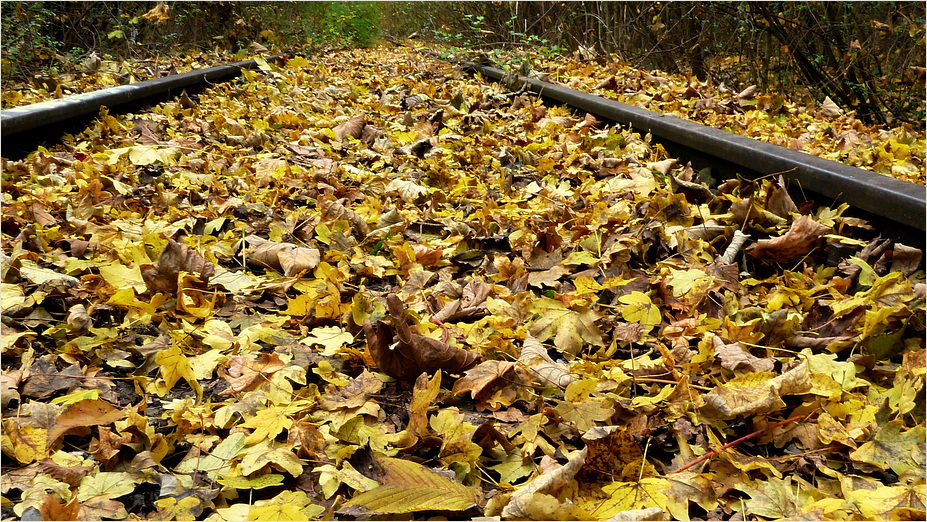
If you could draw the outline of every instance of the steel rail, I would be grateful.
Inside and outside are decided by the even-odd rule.
[[[59,125],[66,121],[97,114],[102,106],[112,109],[141,102],[154,97],[183,89],[226,80],[241,75],[243,70],[252,70],[260,66],[252,59],[172,75],[131,84],[123,85],[7,109],[0,110],[0,136],[7,139]],[[286,55],[278,54],[265,58],[268,62]]]
[[[923,186],[732,133],[637,107],[536,79],[510,73],[497,68],[466,60],[459,60],[465,68],[495,80],[516,83],[524,88],[542,96],[612,121],[631,126],[635,131],[648,132],[653,136],[735,165],[746,171],[767,175],[781,173],[787,178],[796,180],[802,188],[846,203],[867,212],[924,232],[927,228],[927,189]]]

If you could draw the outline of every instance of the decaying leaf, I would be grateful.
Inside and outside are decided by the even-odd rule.
[[[423,372],[430,374],[440,370],[452,373],[458,373],[469,369],[478,362],[479,356],[472,352],[451,346],[444,342],[418,334],[415,327],[410,325],[405,314],[405,306],[396,294],[386,296],[391,322],[378,321],[375,325],[366,320],[364,327],[368,349],[374,362],[383,373],[399,379],[415,379]]]
[[[804,360],[795,367],[779,375],[772,372],[756,372],[733,378],[722,385],[715,388],[705,396],[706,412],[727,419],[742,416],[771,413],[785,407],[782,397],[787,395],[805,393],[810,390],[812,386],[808,370],[808,360]]]
[[[746,248],[746,252],[755,258],[768,259],[777,262],[784,262],[796,259],[810,252],[819,238],[830,230],[830,227],[820,223],[808,216],[799,216],[792,224],[787,232],[782,236],[758,241]]]
[[[377,47],[264,60],[239,81],[174,96],[150,111],[125,116],[102,111],[84,132],[3,163],[2,342],[3,514],[24,519],[296,520],[341,518],[718,519],[924,519],[924,296],[922,250],[900,244],[843,205],[833,208],[791,198],[783,175],[719,181],[684,164],[642,134],[473,77],[403,47]],[[923,129],[862,124],[852,112],[801,106],[752,86],[733,90],[694,78],[642,71],[581,52],[601,67],[560,56],[540,60],[526,47],[482,56],[513,61],[524,76],[542,74],[625,101],[923,184]],[[211,64],[216,54],[193,51],[171,63],[108,59],[58,60],[68,71],[42,75],[25,84],[4,75],[4,107]],[[243,19],[234,23],[240,44],[262,53],[282,36]],[[171,20],[167,4],[158,4],[141,25]],[[895,29],[913,27],[901,16]]]
[[[318,249],[313,248],[301,247],[291,243],[277,243],[251,234],[244,239],[247,247],[244,253],[249,264],[280,270],[287,277],[299,274],[317,267],[322,257]]]
[[[550,516],[559,512],[560,507],[553,513],[536,513],[536,504],[549,504],[548,497],[560,489],[566,487],[583,465],[588,452],[586,447],[571,454],[566,464],[556,469],[543,474],[532,480],[526,485],[520,488],[513,493],[501,514],[503,519],[532,519],[532,514],[539,514],[543,516]],[[555,498],[551,497],[556,504],[560,504]]]
[[[70,430],[77,428],[109,424],[124,417],[125,413],[106,401],[100,400],[85,400],[71,405],[66,411],[59,416],[55,425],[48,432],[47,439],[50,446],[60,437]]]
[[[756,357],[751,354],[739,343],[724,344],[720,338],[716,336],[712,338],[715,356],[720,362],[722,367],[732,371],[743,370],[751,372],[769,372],[773,370],[775,366],[775,361],[768,359],[763,359]]]
[[[167,244],[154,264],[144,264],[140,266],[141,273],[148,290],[152,293],[162,293],[170,296],[178,290],[178,278],[181,272],[196,274],[202,283],[206,284],[215,271],[214,265],[208,261],[194,249],[183,243],[169,238]]]
[[[557,363],[552,360],[543,346],[535,337],[527,332],[521,353],[518,358],[518,363],[522,365],[534,376],[536,381],[545,386],[564,388],[577,379],[570,373],[568,365],[564,363]]]

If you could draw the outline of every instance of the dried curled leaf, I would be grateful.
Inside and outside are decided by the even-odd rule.
[[[531,516],[537,512],[537,505],[549,499],[539,496],[559,490],[568,484],[584,464],[589,449],[585,447],[571,454],[567,463],[561,467],[541,475],[513,493],[508,503],[503,510],[501,515],[502,519],[544,519]],[[544,513],[545,518],[548,514]]]
[[[444,322],[476,317],[483,315],[487,312],[485,301],[492,291],[492,285],[486,283],[477,279],[473,279],[462,289],[461,296],[443,307],[438,313],[433,316],[433,320]],[[435,257],[432,252],[425,252],[430,256]],[[432,251],[436,254],[440,251]]]
[[[318,249],[303,247],[290,243],[278,243],[253,235],[249,235],[244,240],[248,246],[246,251],[248,263],[257,266],[268,267],[282,271],[285,276],[289,277],[314,268],[318,265],[321,259],[321,254]]]
[[[719,337],[716,336],[712,339],[715,357],[720,361],[722,367],[732,371],[739,370],[746,370],[752,372],[768,372],[773,370],[775,366],[775,362],[770,359],[764,359],[754,356],[745,350],[740,342],[725,345]]]
[[[405,307],[397,295],[391,294],[386,298],[391,322],[378,321],[375,325],[366,320],[364,327],[368,349],[373,360],[382,372],[398,379],[415,379],[423,372],[430,374],[440,370],[452,373],[462,372],[474,366],[480,357],[472,352],[451,346],[444,342],[418,334],[408,323],[405,314]]]
[[[528,369],[534,376],[536,381],[545,386],[554,386],[564,388],[577,379],[569,373],[568,365],[561,363],[557,363],[552,360],[543,346],[533,335],[527,332],[521,353],[518,358],[518,362]]]
[[[169,238],[167,244],[154,265],[144,264],[139,267],[146,286],[150,292],[155,293],[159,292],[167,295],[175,293],[178,287],[178,277],[181,272],[196,274],[201,282],[206,284],[215,271],[214,265],[208,261],[200,254],[190,246]]]
[[[360,114],[340,124],[334,128],[335,135],[338,141],[343,141],[347,135],[356,139],[361,139],[367,122],[365,114]]]
[[[487,360],[466,371],[465,375],[460,378],[455,382],[452,393],[458,395],[470,392],[472,398],[478,400],[477,407],[482,408],[497,409],[502,406],[507,406],[513,403],[518,397],[520,391],[530,384],[531,376],[522,368],[514,362],[509,361]]]
[[[781,236],[758,241],[745,250],[754,258],[766,258],[776,262],[784,262],[796,259],[810,252],[818,238],[830,230],[830,227],[817,222],[808,216],[801,216],[794,221],[787,232]]]

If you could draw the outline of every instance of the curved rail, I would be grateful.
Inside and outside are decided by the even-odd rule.
[[[636,130],[650,133],[655,137],[674,143],[741,168],[745,172],[755,172],[761,175],[782,173],[788,178],[797,180],[802,188],[846,203],[867,212],[924,232],[927,227],[927,187],[789,149],[681,119],[676,117],[651,111],[535,79],[518,75],[517,83],[537,94],[612,121],[631,126]],[[510,81],[515,77],[507,71],[470,61],[460,60],[461,64],[466,68],[498,81]]]

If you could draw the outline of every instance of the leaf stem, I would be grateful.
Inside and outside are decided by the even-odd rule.
[[[787,419],[770,425],[737,439],[722,446],[717,451],[713,450],[693,460],[679,468],[666,474],[669,475],[683,471],[699,463],[715,456],[719,452],[756,436],[768,430],[808,416],[807,414],[795,416]]]

